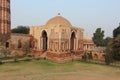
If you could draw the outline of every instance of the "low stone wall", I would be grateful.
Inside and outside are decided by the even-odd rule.
[[[33,55],[36,57],[41,56],[43,53],[43,51],[33,50]]]
[[[48,57],[55,58],[61,58],[70,57],[72,55],[70,53],[60,54],[48,52],[46,56]]]
[[[72,59],[71,54],[69,53],[60,54],[48,52],[46,56],[47,59],[57,62],[61,63],[71,61]]]
[[[79,51],[72,53],[60,53],[62,54],[58,53],[49,52],[37,51],[35,50],[33,51],[34,57],[38,58],[42,58],[47,59],[58,62],[68,62],[68,61],[81,59],[83,54],[83,51]],[[43,56],[44,54],[44,58]]]

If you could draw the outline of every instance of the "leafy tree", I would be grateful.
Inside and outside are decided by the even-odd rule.
[[[116,37],[113,41],[112,47],[113,57],[115,60],[119,60],[120,62],[120,35]]]
[[[97,47],[98,46],[105,46],[104,41],[103,37],[104,39],[104,31],[100,29],[102,28],[97,28],[94,34],[93,39],[93,40]]]
[[[114,38],[118,36],[119,34],[120,36],[120,24],[115,30],[114,28],[113,35]]]
[[[105,61],[108,66],[111,62],[112,64],[113,58],[112,45],[112,40],[111,43],[110,41],[108,45],[107,45],[105,57]]]
[[[112,48],[113,56],[114,60],[119,60],[120,62],[120,25],[115,29],[113,31],[113,38],[114,36],[112,43]]]
[[[109,43],[106,50],[106,60],[110,58],[111,61],[111,59],[115,60],[119,60],[120,62],[120,35],[118,36],[109,42]]]
[[[28,26],[19,26],[16,28],[12,29],[12,33],[18,33],[29,34],[29,30],[30,30]]]
[[[109,64],[113,62],[111,61],[113,60],[111,54],[107,53],[106,53],[105,57],[105,61],[107,65],[111,65]]]
[[[108,44],[112,39],[111,37],[106,37],[104,40],[104,45],[107,46]]]

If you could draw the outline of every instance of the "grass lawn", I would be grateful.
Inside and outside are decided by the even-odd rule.
[[[8,63],[1,65],[0,66],[0,80],[120,80],[120,68],[112,67],[103,65],[99,65],[87,63],[80,62],[78,61],[70,62],[62,64],[56,63],[51,61],[43,60],[33,60],[33,61],[13,63]]]

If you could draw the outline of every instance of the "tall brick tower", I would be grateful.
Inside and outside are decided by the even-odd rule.
[[[0,0],[0,40],[1,42],[5,42],[6,40],[10,38],[10,34],[11,30],[10,31],[11,27],[11,22],[10,13],[11,15],[10,8],[10,0]]]

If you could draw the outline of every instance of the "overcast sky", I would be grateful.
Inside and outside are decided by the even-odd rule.
[[[112,36],[112,30],[119,26],[120,18],[120,0],[11,0],[11,12],[12,24],[12,28],[13,28],[19,25],[30,26],[36,25],[36,26],[40,25],[44,25],[49,19],[57,15],[57,13],[61,13],[61,17],[62,16],[69,20],[73,26],[75,26],[83,28],[85,30],[85,34],[87,34],[91,36],[93,36],[93,34],[98,27],[102,28],[102,30],[105,30],[105,35],[108,36]]]

